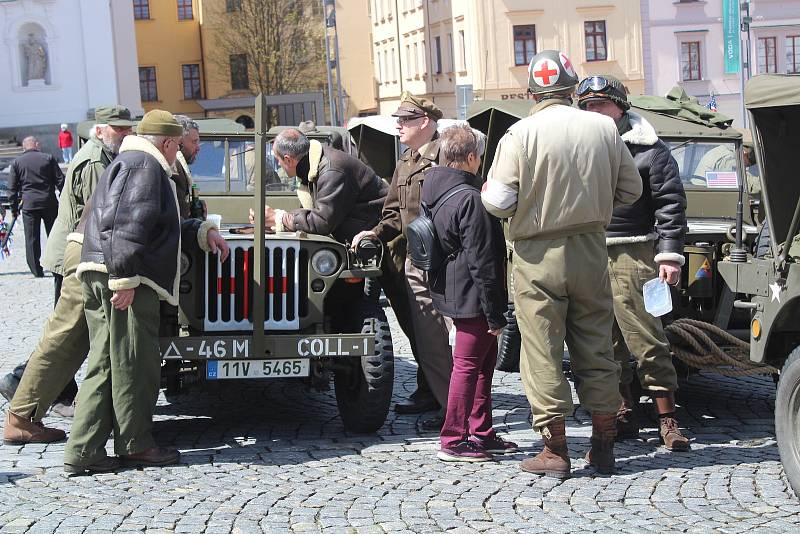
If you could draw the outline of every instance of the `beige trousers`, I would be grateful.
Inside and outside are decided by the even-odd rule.
[[[620,367],[613,357],[611,334],[613,322],[613,309],[604,233],[591,233],[553,239],[524,240],[515,242],[513,259],[514,295],[516,315],[522,337],[521,358],[521,377],[532,411],[534,428],[540,429],[558,418],[571,415],[574,410],[570,387],[562,371],[563,348],[566,341],[574,374],[581,379],[578,395],[582,406],[591,413],[615,413],[622,402],[618,391]]]

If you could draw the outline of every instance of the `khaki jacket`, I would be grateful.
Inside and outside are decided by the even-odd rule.
[[[90,139],[77,153],[69,165],[59,203],[58,215],[48,238],[42,260],[44,268],[60,275],[64,275],[63,262],[64,252],[69,234],[74,231],[83,212],[85,206],[92,194],[104,170],[114,158],[105,148],[101,142],[95,139]]]
[[[424,170],[436,165],[439,155],[439,143],[436,134],[431,141],[421,147],[419,151],[406,150],[398,161],[382,211],[382,218],[374,230],[383,243],[388,243],[401,234],[405,234],[406,226],[419,215],[422,185],[424,178]]]
[[[483,204],[490,213],[501,218],[511,217],[508,236],[511,241],[540,238],[547,239],[593,232],[603,232],[610,221],[614,206],[634,203],[642,194],[642,180],[628,149],[620,137],[614,121],[602,115],[571,108],[566,100],[549,99],[536,105],[529,116],[513,125],[500,140],[482,197]]]

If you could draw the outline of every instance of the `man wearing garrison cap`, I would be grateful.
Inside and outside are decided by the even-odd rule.
[[[419,215],[421,190],[424,177],[423,171],[437,164],[439,155],[439,144],[437,132],[437,121],[443,117],[442,111],[434,104],[405,91],[401,96],[401,104],[393,115],[396,119],[400,142],[409,147],[403,154],[397,164],[383,208],[382,219],[373,230],[359,233],[353,239],[353,247],[364,237],[375,238],[386,244],[405,232],[407,225]],[[410,397],[408,402],[396,405],[395,410],[399,413],[416,413],[446,407],[452,366],[452,357],[448,339],[449,324],[433,307],[427,284],[427,274],[411,265],[410,260],[405,261],[405,287],[410,306],[415,342],[412,346],[418,365],[417,378],[417,389]],[[437,417],[423,422],[424,428],[439,429],[444,418]]]
[[[156,446],[152,433],[152,418],[160,383],[160,359],[158,343],[160,299],[177,306],[179,277],[178,269],[180,249],[200,248],[207,252],[219,252],[224,262],[229,248],[213,224],[195,219],[180,220],[175,187],[171,177],[184,130],[172,114],[161,110],[152,110],[145,115],[137,127],[137,136],[126,136],[115,160],[104,172],[94,192],[85,227],[81,260],[76,272],[82,284],[90,342],[87,372],[78,396],[75,418],[65,452],[64,468],[69,475],[116,470],[122,464],[136,466],[172,464],[179,460],[179,451]],[[115,456],[106,456],[105,444],[113,429]]]

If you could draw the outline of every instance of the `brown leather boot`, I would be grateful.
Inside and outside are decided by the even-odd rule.
[[[562,479],[570,477],[571,464],[567,448],[565,429],[565,422],[563,418],[558,418],[542,429],[542,434],[544,442],[544,450],[532,458],[527,458],[521,462],[521,469],[527,472]]]
[[[4,431],[4,443],[8,445],[22,445],[34,443],[48,443],[61,441],[66,438],[66,433],[62,430],[45,427],[41,422],[34,422],[29,419],[21,417],[7,410]]]
[[[616,416],[617,433],[616,440],[619,441],[630,439],[639,439],[639,426],[638,417],[635,410],[639,400],[634,398],[630,385],[619,383],[619,391],[622,398],[622,402]]]
[[[652,392],[652,396],[655,402],[659,417],[659,432],[661,440],[666,449],[675,452],[684,452],[690,450],[690,444],[688,439],[680,432],[678,424],[675,418],[675,399],[674,392]]]
[[[596,469],[599,474],[613,474],[616,472],[615,467],[615,460],[613,451],[616,433],[616,414],[612,413],[592,413],[592,427],[591,448],[586,456],[587,462]]]

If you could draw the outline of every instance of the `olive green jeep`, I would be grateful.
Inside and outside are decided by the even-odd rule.
[[[768,244],[770,252],[759,258],[749,254],[745,257],[735,257],[719,262],[718,267],[728,285],[737,295],[734,306],[749,313],[750,360],[780,369],[775,402],[775,423],[779,452],[788,479],[795,493],[800,497],[800,177],[794,152],[800,145],[800,75],[760,75],[750,80],[745,89],[745,105],[749,111],[757,155],[761,168],[762,201],[772,238]]]
[[[346,429],[358,433],[374,432],[384,424],[390,405],[394,375],[393,347],[387,318],[379,303],[380,290],[375,279],[380,275],[381,250],[361,248],[357,253],[331,237],[294,232],[275,232],[264,228],[264,205],[286,210],[300,207],[296,181],[286,176],[272,156],[271,143],[282,127],[258,133],[248,132],[231,120],[198,120],[202,148],[189,170],[209,213],[221,215],[221,232],[230,246],[230,256],[224,261],[212,253],[182,253],[178,308],[163,304],[159,344],[163,360],[162,381],[170,397],[188,385],[213,381],[278,378],[296,379],[317,390],[327,390],[333,382],[339,412]],[[348,130],[322,126],[307,136],[352,153]],[[248,224],[249,209],[258,214],[255,225]],[[91,121],[78,127],[86,140]],[[263,247],[257,246],[254,236],[263,235]]]

